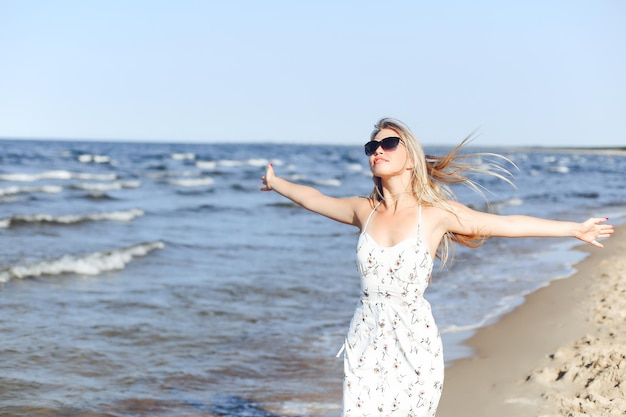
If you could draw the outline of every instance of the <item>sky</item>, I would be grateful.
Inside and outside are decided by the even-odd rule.
[[[407,123],[423,144],[455,144],[476,130],[475,145],[550,146],[626,146],[626,0],[452,0],[432,1],[410,0],[202,0],[91,0],[0,0],[0,138],[19,138],[178,142],[251,142],[364,144],[374,125],[380,117],[393,117]]]

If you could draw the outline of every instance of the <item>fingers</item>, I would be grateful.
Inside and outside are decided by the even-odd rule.
[[[590,227],[590,231],[592,235],[592,240],[589,241],[589,243],[599,248],[604,248],[604,245],[598,242],[597,239],[603,239],[611,237],[614,231],[614,226],[610,225],[602,224],[610,219],[608,218],[604,218],[591,218],[587,221]]]
[[[267,178],[266,176],[262,176],[261,178],[264,185],[264,186],[259,189],[262,191],[271,191],[272,189],[270,185],[268,183]]]
[[[589,218],[583,223],[589,226],[587,227],[595,226],[593,225],[598,226],[605,222],[609,220],[606,216],[605,218]]]
[[[604,226],[600,229],[599,233],[598,238],[607,238],[611,236],[614,232],[614,230],[613,226]]]
[[[609,220],[608,218],[597,218],[599,219],[594,219],[595,221],[596,226],[598,229],[598,238],[607,238],[611,236],[613,234],[614,230],[614,226],[613,225],[609,225],[601,224]]]
[[[271,163],[267,165],[266,170],[266,175],[262,176],[261,179],[264,185],[264,186],[259,189],[262,191],[271,191],[272,189],[271,184],[271,180],[274,176],[274,173],[273,166]]]

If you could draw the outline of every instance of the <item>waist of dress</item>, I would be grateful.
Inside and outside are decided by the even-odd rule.
[[[396,303],[401,304],[412,303],[418,300],[424,300],[423,292],[412,288],[391,288],[382,287],[374,289],[364,289],[361,294],[361,302],[378,302],[385,301],[391,303]]]

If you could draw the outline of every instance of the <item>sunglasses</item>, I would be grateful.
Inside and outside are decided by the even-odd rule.
[[[387,137],[379,141],[373,140],[369,142],[364,145],[365,155],[370,156],[375,153],[375,152],[380,146],[385,151],[391,151],[395,150],[398,146],[400,142],[404,142],[401,138],[397,137]]]

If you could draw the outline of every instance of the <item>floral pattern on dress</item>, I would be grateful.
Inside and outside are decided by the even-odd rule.
[[[344,364],[343,417],[419,417],[434,416],[438,405],[442,389],[444,368],[441,339],[433,318],[430,306],[423,296],[430,281],[433,266],[433,262],[426,247],[418,236],[391,247],[380,246],[365,232],[360,235],[357,247],[357,265],[361,278],[362,294],[349,328],[345,343]]]

